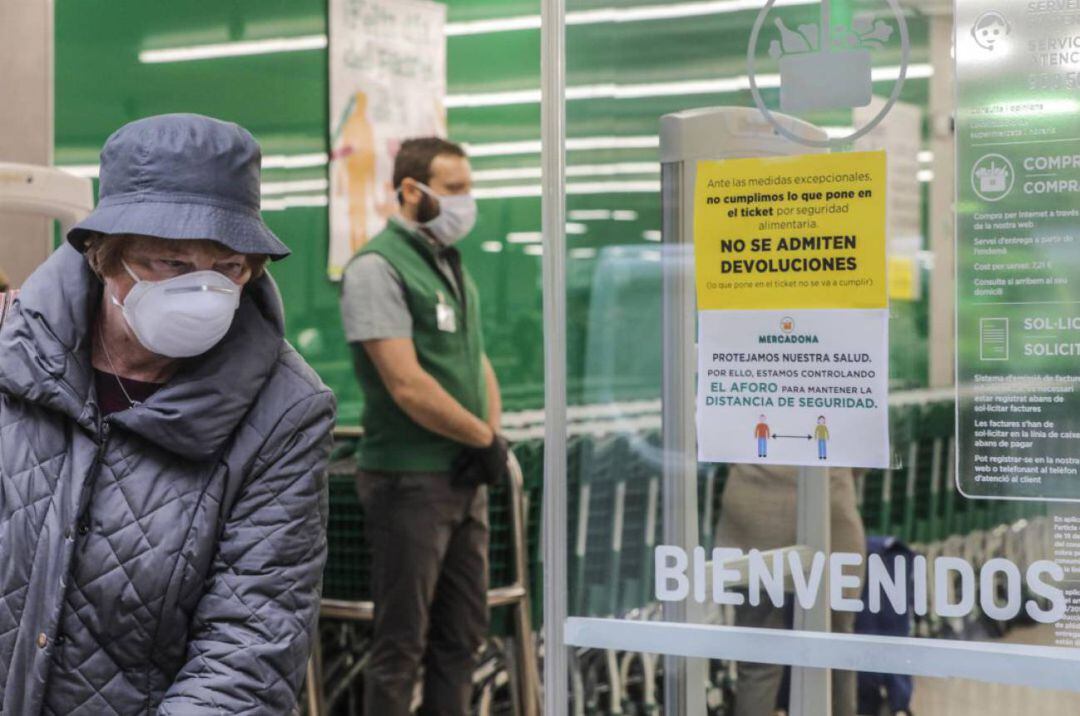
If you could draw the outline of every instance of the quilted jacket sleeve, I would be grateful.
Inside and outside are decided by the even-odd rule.
[[[160,715],[245,714],[264,716],[291,713],[305,670],[318,611],[320,581],[326,557],[327,495],[325,477],[335,411],[332,394],[325,392],[313,395],[289,409],[266,441],[271,453],[262,467],[254,472],[237,497],[224,528],[209,581],[192,620],[186,662],[158,707]]]

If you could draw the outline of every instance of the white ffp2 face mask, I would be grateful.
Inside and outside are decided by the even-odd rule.
[[[470,194],[442,196],[436,193],[429,187],[418,182],[417,186],[427,195],[438,201],[439,205],[439,213],[435,218],[421,225],[438,241],[444,246],[450,246],[458,242],[467,236],[475,226],[477,218],[477,205],[474,197]]]
[[[193,272],[162,281],[142,281],[125,262],[123,266],[136,282],[121,304],[113,295],[112,302],[121,308],[126,321],[141,344],[155,354],[173,358],[183,358],[201,355],[217,344],[229,330],[240,301],[241,289],[229,278],[218,272],[210,270]]]

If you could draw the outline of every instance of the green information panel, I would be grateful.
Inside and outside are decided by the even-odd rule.
[[[1080,500],[1080,164],[1080,6],[1067,2],[997,2],[959,0],[956,12],[957,102],[957,241],[958,481],[961,491],[970,497],[1060,500]]]

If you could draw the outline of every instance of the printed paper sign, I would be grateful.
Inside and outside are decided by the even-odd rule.
[[[695,205],[695,246],[699,308],[698,439],[700,460],[710,462],[869,467],[888,467],[888,321],[885,252],[885,157],[882,152],[706,162],[699,163]]]
[[[887,392],[887,309],[867,310],[759,311],[705,311],[700,314],[698,411],[699,449],[703,461],[797,465],[888,466]]]
[[[383,227],[398,207],[392,182],[393,163],[402,140],[414,137],[446,135],[444,99],[446,92],[445,5],[427,0],[329,0],[330,115],[330,240],[328,274],[338,280],[349,258]]]
[[[699,162],[695,203],[695,249],[699,310],[740,309],[886,308],[887,304],[885,277],[885,155],[881,152],[860,153]]]

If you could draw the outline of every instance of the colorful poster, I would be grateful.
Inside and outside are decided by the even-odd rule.
[[[886,273],[886,154],[872,152],[699,162],[695,198],[695,255],[699,312],[697,425],[700,461],[884,468],[890,464],[888,425],[888,313]]]
[[[446,5],[428,0],[329,0],[330,119],[330,238],[328,274],[338,280],[347,261],[384,225],[397,206],[392,182],[393,162],[402,139],[445,134],[446,57],[445,40]]]
[[[1080,154],[1077,92],[1080,57],[1080,10],[1070,3],[993,4],[980,0],[962,0],[956,10],[957,109],[956,114],[957,168],[957,478],[959,489],[969,497],[1080,501],[1080,310]]]

